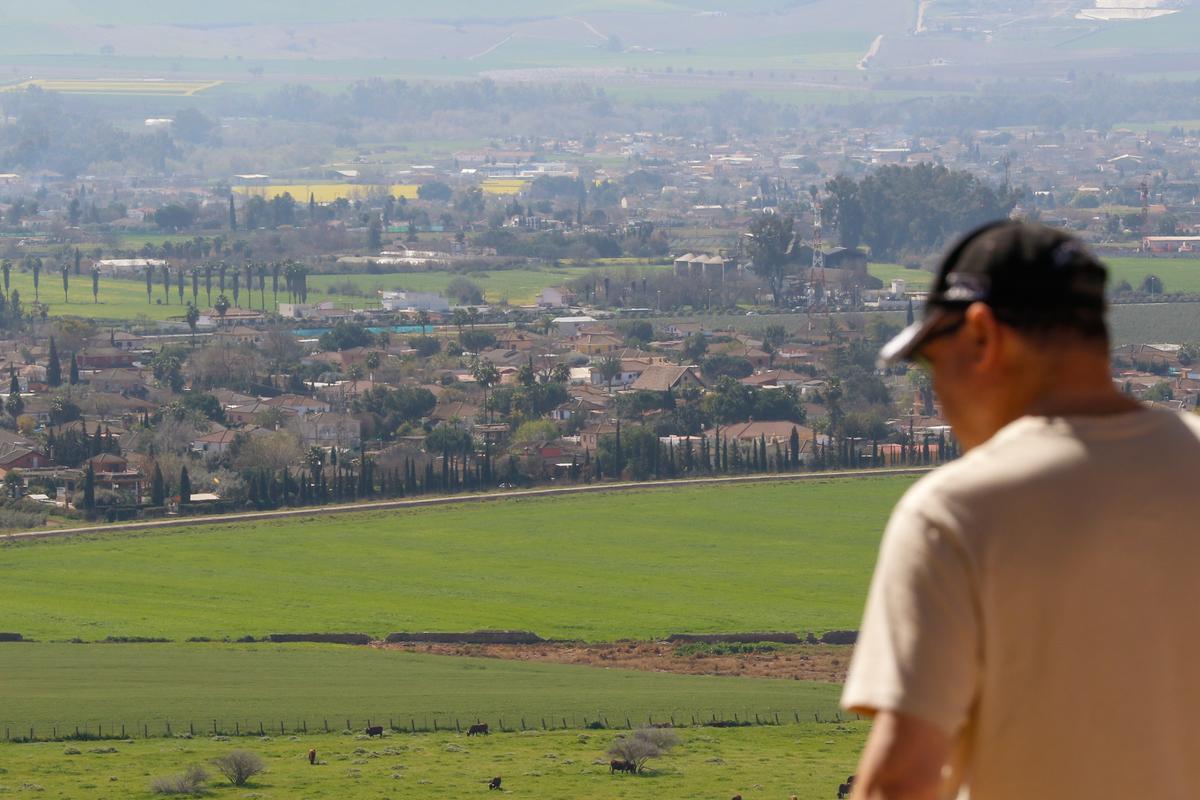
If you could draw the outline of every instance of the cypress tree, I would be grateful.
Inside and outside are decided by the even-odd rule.
[[[84,509],[91,513],[95,508],[95,477],[92,465],[89,463],[86,469],[83,494],[83,505]]]
[[[79,373],[78,366],[75,354],[72,354],[70,358],[69,379],[69,385],[77,385],[79,382]]]
[[[190,502],[191,491],[191,484],[187,466],[182,465],[179,480],[179,492],[181,504],[186,504]]]
[[[800,441],[797,426],[793,426],[789,438],[789,462],[792,467],[799,465],[799,459]]]
[[[161,506],[165,502],[166,492],[165,484],[161,469],[156,462],[152,478],[151,501],[152,505],[157,506]],[[99,432],[99,427],[97,427],[97,435]]]
[[[62,382],[62,375],[61,366],[55,340],[51,335],[49,345],[49,357],[47,368],[47,384],[52,387],[60,386]]]

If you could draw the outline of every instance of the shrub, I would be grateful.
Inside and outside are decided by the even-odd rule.
[[[615,738],[608,751],[608,755],[613,758],[630,762],[636,765],[636,771],[641,772],[649,759],[663,755],[669,750],[679,744],[680,740],[673,730],[657,728],[641,728],[628,735],[620,735]]]
[[[257,754],[244,750],[237,750],[213,760],[213,764],[234,786],[244,786],[250,778],[265,770],[265,763]]]
[[[201,766],[193,766],[182,773],[151,778],[149,790],[155,794],[176,795],[196,795],[205,793],[205,785],[208,779],[206,771]]]

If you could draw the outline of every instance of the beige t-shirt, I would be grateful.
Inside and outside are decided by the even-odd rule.
[[[1200,418],[1150,409],[1111,416],[1019,419],[957,461],[923,478],[902,498],[888,524],[842,702],[848,709],[901,711],[930,721],[955,737],[967,795],[971,800],[1200,798]]]

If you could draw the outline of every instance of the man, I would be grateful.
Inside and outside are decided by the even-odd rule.
[[[1193,483],[1200,474],[1200,418],[1146,408],[1120,393],[1111,380],[1104,297],[1105,270],[1075,237],[1043,226],[1003,221],[973,232],[945,258],[922,318],[881,350],[882,363],[914,360],[928,368],[946,417],[966,451],[962,458],[921,479],[899,502],[887,527],[843,701],[845,707],[875,717],[855,783],[854,798],[1060,798],[1200,798],[1200,520]]]

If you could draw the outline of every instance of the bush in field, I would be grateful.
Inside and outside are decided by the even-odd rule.
[[[213,760],[213,764],[234,786],[244,786],[249,779],[265,770],[265,762],[255,753],[243,750],[237,750]]]
[[[673,730],[661,728],[641,728],[630,734],[618,735],[609,747],[608,755],[615,759],[627,761],[636,765],[636,771],[641,772],[649,759],[661,756],[681,742]]]
[[[208,776],[205,770],[199,766],[192,766],[183,773],[152,778],[150,782],[150,791],[155,794],[172,795],[196,795],[205,793]]]

